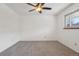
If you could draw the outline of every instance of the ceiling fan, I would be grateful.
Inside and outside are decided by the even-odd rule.
[[[35,10],[36,11],[40,13],[42,13],[42,10],[51,10],[53,8],[47,7],[43,7],[45,3],[36,3],[36,5],[34,5],[30,3],[25,3],[27,4],[34,7],[31,11],[30,9],[29,12],[31,12]]]

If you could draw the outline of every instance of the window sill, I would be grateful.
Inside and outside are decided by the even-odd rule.
[[[79,28],[63,28],[66,29],[79,29]]]

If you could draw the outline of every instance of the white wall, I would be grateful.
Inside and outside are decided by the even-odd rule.
[[[18,25],[19,27],[18,19],[18,15],[4,4],[0,4],[0,52],[11,46],[16,43],[19,39],[19,36],[18,33],[19,35],[18,30],[19,30]]]
[[[55,26],[56,28],[55,24],[55,20],[54,16],[50,15],[29,15],[23,16],[17,15],[14,11],[4,4],[0,4],[0,52],[1,52],[8,48],[17,42],[21,40],[22,41],[41,41],[46,40],[47,41],[51,40],[55,40],[55,34],[54,36],[55,32]]]
[[[72,6],[68,8],[60,14],[57,16],[57,21],[56,19],[57,23],[57,26],[56,26],[58,37],[58,41],[59,41],[65,45],[69,47],[77,52],[79,52],[79,29],[63,29],[64,27],[64,15],[73,11],[77,9],[79,9],[79,4],[73,4]],[[77,44],[77,45],[76,46],[76,44]]]
[[[54,35],[55,31],[55,21],[54,16],[50,15],[28,15],[26,16],[20,16],[20,20],[21,24],[20,22],[21,26],[20,24],[21,28],[21,31],[20,29],[21,33],[21,40],[26,41],[38,41],[49,40],[47,41],[51,40],[55,40],[54,36],[55,37]]]

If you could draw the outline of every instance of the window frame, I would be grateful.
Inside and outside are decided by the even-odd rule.
[[[71,23],[71,19],[72,17],[73,19],[72,14],[76,14],[74,13],[79,12],[79,9],[76,10],[65,15],[64,16],[64,29],[79,29],[79,27],[73,27]],[[67,19],[68,21],[67,17],[69,17],[69,22],[70,20],[69,25],[68,27],[67,23]],[[75,17],[76,17],[76,16],[75,15]]]

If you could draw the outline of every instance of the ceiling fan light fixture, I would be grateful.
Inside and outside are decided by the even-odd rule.
[[[39,7],[35,9],[37,12],[40,11],[42,11],[42,8]]]
[[[51,10],[51,8],[49,7],[43,7],[45,3],[38,3],[35,5],[34,5],[30,3],[26,3],[29,5],[34,7],[35,8],[31,10],[28,12],[34,11],[34,10],[40,13],[42,13],[42,10]]]

